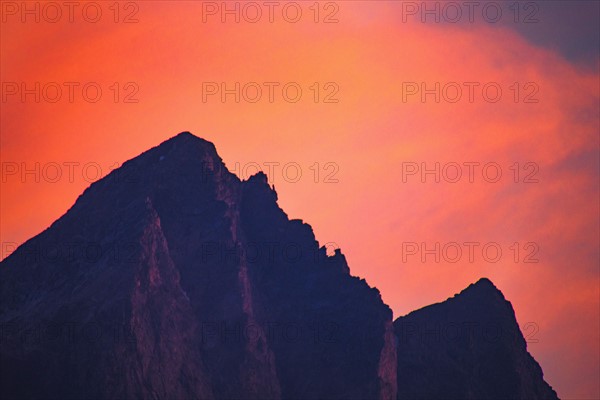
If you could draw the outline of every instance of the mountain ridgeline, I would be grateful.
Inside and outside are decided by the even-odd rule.
[[[243,182],[227,170],[212,144],[185,131],[140,155],[86,189],[67,213],[38,235],[23,244],[0,264],[0,397],[8,399],[348,399],[507,399],[557,399],[557,395],[543,379],[541,368],[528,353],[511,306],[491,283],[484,278],[447,302],[420,309],[393,322],[391,309],[383,303],[379,291],[351,274],[344,255],[338,250],[331,254],[318,244],[311,227],[300,220],[292,220],[277,206],[277,195],[262,172]],[[452,337],[437,334],[456,326]],[[492,336],[485,327],[497,327]]]

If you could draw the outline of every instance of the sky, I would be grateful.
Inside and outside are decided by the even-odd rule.
[[[288,216],[310,223],[320,244],[341,248],[353,273],[379,289],[397,317],[429,304],[447,299],[481,277],[489,277],[512,303],[531,352],[542,367],[546,378],[563,399],[600,399],[599,182],[599,7],[597,2],[477,2],[471,10],[461,2],[213,2],[178,1],[49,3],[1,1],[0,38],[0,133],[1,182],[0,209],[1,258],[64,214],[86,187],[125,161],[185,130],[213,142],[228,168],[247,180],[259,167],[267,173]]]

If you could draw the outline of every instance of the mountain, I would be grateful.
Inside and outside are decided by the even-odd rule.
[[[488,279],[483,278],[457,295],[441,303],[431,305],[399,318],[393,323],[398,340],[397,399],[558,399],[556,392],[544,381],[541,367],[526,350],[526,342],[517,323],[512,306]]]
[[[311,227],[300,220],[292,220],[277,206],[277,195],[262,172],[243,182],[229,172],[212,144],[185,131],[140,155],[86,189],[69,211],[44,231],[23,244],[0,264],[0,396],[4,399],[349,399],[468,398],[492,399],[504,395],[530,399],[557,398],[543,380],[540,367],[527,352],[511,306],[489,281],[480,281],[449,301],[419,310],[393,322],[391,309],[383,303],[379,291],[351,274],[345,258],[340,249],[330,256],[316,240]],[[477,336],[460,337],[457,341],[429,341],[413,327],[468,321],[499,325],[500,337],[491,343]]]
[[[277,196],[262,172],[243,182],[226,169],[213,144],[184,132],[135,158],[88,188],[67,213],[4,260],[0,268],[0,323],[3,328],[0,373],[2,398],[47,398],[74,399],[91,398],[218,399],[325,398],[391,398],[395,392],[395,351],[391,310],[383,303],[378,290],[368,286],[364,280],[351,276],[345,258],[339,250],[331,257],[317,243],[311,227],[299,220],[290,220],[277,204]]]

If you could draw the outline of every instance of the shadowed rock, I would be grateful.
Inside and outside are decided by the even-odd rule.
[[[42,398],[81,399],[85,398],[222,399],[332,398],[371,399],[395,397],[395,348],[390,309],[382,302],[379,292],[351,274],[341,251],[330,257],[315,239],[311,226],[291,219],[277,206],[277,196],[262,172],[243,182],[227,170],[212,144],[185,132],[138,156],[88,188],[68,212],[40,234],[23,244],[0,265],[0,321],[3,331],[0,353],[0,394],[4,398]]]
[[[318,244],[311,227],[300,220],[290,220],[277,204],[277,195],[262,172],[243,182],[227,170],[212,144],[186,131],[131,160],[85,190],[69,211],[43,232],[23,244],[0,264],[0,394],[1,398],[70,399],[396,399],[556,399],[556,394],[543,380],[541,368],[528,353],[511,306],[489,280],[483,279],[446,302],[420,309],[392,323],[392,312],[382,301],[378,290],[351,274],[345,257],[338,248],[331,256]]]
[[[527,351],[525,340],[518,326],[512,306],[488,279],[484,278],[444,302],[428,306],[397,319],[393,324],[398,338],[398,399],[558,399],[557,395],[543,379],[543,374],[539,365]]]

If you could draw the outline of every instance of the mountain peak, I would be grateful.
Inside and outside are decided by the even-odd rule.
[[[544,380],[541,368],[527,351],[527,345],[518,325],[512,306],[504,297],[501,291],[487,278],[482,278],[446,301],[425,307],[397,319],[394,323],[395,331],[398,338],[398,366],[397,370],[398,398],[472,398],[489,399],[512,398],[543,399],[557,399],[556,393]]]
[[[175,138],[180,137],[188,137],[199,138],[199,137],[195,135],[188,131],[183,131],[178,134],[174,136]]]
[[[176,151],[180,154],[187,152],[197,152],[198,150],[202,150],[216,156],[217,154],[215,145],[211,142],[193,134],[188,131],[184,131],[166,140],[149,151],[158,150]]]
[[[180,141],[191,140],[201,141],[213,144],[212,143],[200,137],[195,135],[188,131],[185,131],[181,132],[169,139],[168,140]]]
[[[492,281],[487,278],[483,277],[476,282],[471,284],[463,290],[458,294],[453,297],[456,298],[471,298],[477,301],[481,301],[485,299],[492,300],[496,300],[505,301],[505,298],[502,292],[494,285]]]
[[[491,286],[495,288],[496,288],[492,281],[486,277],[482,277],[477,282],[476,281],[474,285],[484,285]]]
[[[3,339],[0,349],[0,369],[12,375],[0,374],[1,398],[45,398],[49,392],[58,398],[235,398],[348,398],[380,398],[395,387],[395,352],[390,309],[366,282],[350,275],[344,256],[327,257],[309,225],[291,220],[277,204],[277,196],[262,172],[243,182],[225,167],[213,144],[188,132],[182,132],[134,158],[90,186],[65,215],[2,261],[0,272],[0,325],[11,323],[17,333],[45,327],[77,327],[73,337],[82,338],[82,327],[92,324],[101,330],[101,340],[21,342],[19,333]],[[40,373],[39,365],[49,366]]]

